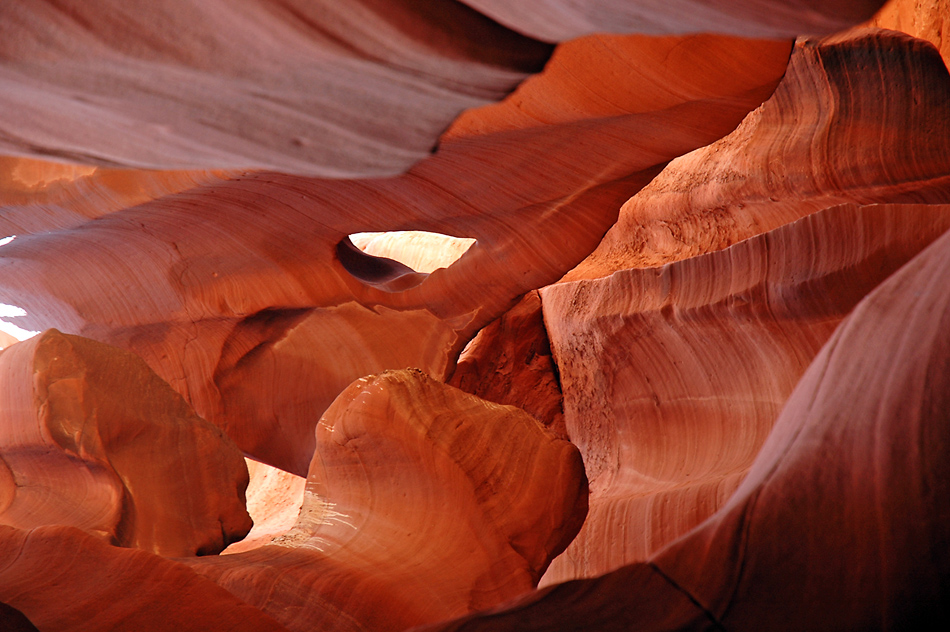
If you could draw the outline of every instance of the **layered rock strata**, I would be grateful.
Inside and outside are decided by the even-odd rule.
[[[547,587],[504,608],[426,630],[663,630],[736,629],[814,630],[926,628],[947,617],[946,581],[950,567],[944,544],[950,537],[947,504],[936,500],[947,496],[950,473],[944,453],[950,440],[947,360],[950,350],[945,333],[950,322],[950,294],[943,280],[950,274],[950,234],[945,234],[860,302],[818,354],[794,390],[744,481],[719,513],[649,559],[601,576]]]
[[[904,34],[876,29],[858,29],[821,40],[799,40],[786,73],[773,96],[746,118],[735,131],[716,142],[674,160],[653,182],[624,204],[618,221],[595,251],[566,277],[570,279],[602,277],[618,269],[655,266],[717,250],[837,204],[889,202],[942,203],[948,199],[950,164],[950,77],[943,61],[932,45]]]
[[[623,270],[603,279],[556,284],[541,290],[545,320],[561,379],[568,437],[581,449],[592,488],[590,515],[580,535],[553,565],[544,583],[602,574],[623,565],[648,559],[652,553],[684,534],[721,508],[744,478],[795,385],[840,322],[865,295],[950,227],[950,205],[846,205],[829,209],[720,251],[657,268]]]
[[[520,409],[495,405],[439,383],[418,371],[403,370],[360,379],[344,391],[324,415],[317,428],[317,448],[310,469],[300,515],[292,530],[260,548],[216,558],[195,558],[187,564],[293,630],[397,630],[494,605],[532,589],[552,558],[564,549],[579,529],[588,509],[586,480],[579,454],[571,444],[552,435]]]
[[[17,239],[2,247],[0,299],[25,309],[24,326],[39,330],[51,325],[134,351],[191,403],[200,415],[225,430],[247,455],[298,475],[305,475],[314,449],[313,428],[320,414],[352,380],[388,368],[415,367],[444,378],[467,340],[527,291],[553,281],[588,254],[615,220],[617,209],[670,159],[727,133],[772,91],[787,62],[789,43],[710,36],[685,38],[591,37],[559,47],[546,72],[527,82],[504,104],[469,114],[447,133],[438,153],[399,178],[368,180],[323,180],[263,172],[209,175],[204,183],[63,230],[25,233],[20,223],[0,224]],[[347,239],[352,233],[408,228],[477,240],[455,264],[427,275],[358,251]],[[639,67],[637,89],[617,80]],[[74,181],[76,187],[96,186],[94,175]],[[12,212],[10,220],[29,216],[35,228],[35,214]]]

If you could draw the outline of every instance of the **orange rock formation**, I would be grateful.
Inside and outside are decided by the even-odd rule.
[[[167,556],[177,556],[218,553],[231,541],[243,538],[252,526],[244,504],[248,476],[242,457],[232,442],[217,428],[195,415],[189,406],[137,356],[93,341],[52,331],[13,346],[0,353],[0,405],[4,422],[0,427],[0,523],[24,529],[45,525],[68,525],[87,531],[116,545],[140,548]]]
[[[574,1],[250,0],[26,0],[0,4],[0,604],[1,630],[467,630],[918,629],[944,618],[947,608],[950,384],[950,98],[944,0],[754,0]]]

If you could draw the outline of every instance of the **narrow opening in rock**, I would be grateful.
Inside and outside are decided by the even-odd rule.
[[[350,234],[349,238],[357,248],[368,255],[392,259],[410,268],[415,272],[428,273],[440,268],[446,268],[456,261],[475,243],[475,239],[454,237],[442,234],[423,231],[393,231],[389,232],[367,232]]]
[[[337,257],[348,272],[365,283],[390,291],[402,291],[418,285],[433,271],[449,266],[460,258],[477,240],[470,238],[462,238],[424,231],[394,231],[390,232],[364,232],[351,234],[337,245]]]
[[[16,341],[21,341],[34,336],[40,333],[39,331],[31,331],[20,327],[6,320],[6,318],[27,316],[27,312],[18,306],[0,303],[0,349],[4,348]]]

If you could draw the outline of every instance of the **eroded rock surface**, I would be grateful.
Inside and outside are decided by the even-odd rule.
[[[924,205],[843,206],[831,208],[724,250],[657,268],[623,270],[603,279],[556,284],[541,290],[545,320],[561,377],[568,437],[581,449],[592,487],[591,512],[579,537],[551,569],[544,583],[597,575],[649,557],[667,543],[684,534],[722,507],[746,474],[795,385],[827,339],[860,299],[950,227],[950,206]]]
[[[950,322],[950,293],[944,280],[950,272],[950,234],[945,234],[863,300],[824,346],[795,389],[741,486],[719,513],[646,562],[629,565],[603,576],[547,587],[503,609],[426,629],[451,630],[640,630],[761,629],[792,630],[893,629],[928,627],[947,617],[946,581],[950,568],[945,542],[950,539],[947,504],[935,500],[949,493],[950,472],[943,454],[950,442],[947,326]]]
[[[564,549],[579,529],[587,510],[587,489],[583,466],[575,446],[545,431],[537,421],[519,409],[490,403],[435,381],[419,371],[403,370],[360,379],[346,389],[326,412],[317,427],[317,449],[309,471],[303,503],[295,528],[263,547],[231,555],[186,561],[191,567],[294,630],[397,630],[489,607],[532,589],[552,558]]]
[[[944,0],[892,0],[867,23],[906,31],[842,30],[869,19],[881,2],[747,0],[456,2],[288,0],[23,1],[0,7],[0,300],[0,317],[17,336],[54,327],[89,339],[53,333],[17,345],[0,335],[0,515],[14,526],[0,525],[0,628],[56,630],[401,630],[419,624],[470,630],[919,629],[947,615],[947,397],[950,162]],[[256,527],[221,556],[209,556],[250,527],[241,501],[245,464],[222,430],[250,457],[247,503]],[[453,248],[428,253],[414,231],[438,232]]]
[[[950,77],[938,52],[928,43],[896,32],[871,29],[858,29],[821,40],[799,40],[786,73],[773,96],[725,138],[675,160],[652,182],[624,205],[618,221],[592,255],[566,277],[570,279],[599,277],[624,268],[654,266],[710,252],[770,230],[817,211],[841,203],[908,202],[942,203],[948,200],[950,164]]]
[[[323,180],[276,173],[202,174],[200,184],[131,206],[61,230],[23,233],[23,223],[0,227],[18,239],[2,247],[0,299],[25,309],[24,325],[37,330],[52,326],[135,351],[206,419],[222,428],[249,456],[301,476],[305,475],[314,449],[313,428],[320,414],[352,380],[389,368],[415,367],[444,378],[467,340],[526,292],[556,280],[590,253],[616,218],[620,205],[651,179],[668,160],[722,136],[771,93],[786,65],[790,43],[704,35],[689,38],[589,37],[560,47],[543,74],[525,83],[503,104],[468,114],[447,132],[437,154],[396,179]],[[353,233],[410,228],[478,240],[455,264],[427,275],[359,252],[347,239]],[[94,175],[74,181],[78,188],[110,185]],[[632,68],[640,68],[635,89],[624,79]],[[15,206],[10,219],[37,216]],[[81,209],[70,202],[69,222]],[[578,152],[579,139],[593,151]]]
[[[232,541],[243,538],[252,524],[243,504],[248,472],[236,447],[219,429],[198,417],[184,401],[134,354],[99,343],[52,330],[0,352],[0,523],[25,530],[44,525],[70,525],[120,546],[133,547],[169,556],[217,553]]]
[[[104,632],[112,630],[183,630],[187,631],[230,630],[237,632],[285,632],[286,628],[258,609],[250,606],[179,562],[141,550],[115,547],[75,528],[63,526],[44,526],[26,530],[0,524],[0,602],[8,604],[24,615],[40,630],[55,632]],[[0,608],[0,624],[7,626],[4,610]],[[12,625],[21,622],[12,614]]]

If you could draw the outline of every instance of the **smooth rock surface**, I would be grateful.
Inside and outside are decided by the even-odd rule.
[[[342,393],[324,415],[317,428],[317,449],[308,475],[302,510],[294,528],[265,546],[231,555],[190,559],[185,563],[293,630],[398,630],[492,606],[532,589],[552,558],[564,549],[580,528],[587,510],[587,488],[582,461],[575,447],[544,430],[531,416],[516,408],[496,405],[437,382],[419,371],[401,370],[359,379]]]
[[[183,400],[132,353],[52,330],[0,352],[0,523],[25,530],[44,525],[73,525],[115,545],[142,549],[170,557],[217,553],[232,541],[243,538],[252,527],[243,498],[249,475],[236,446],[217,428],[199,418]]]
[[[28,531],[0,524],[0,603],[8,604],[26,616],[40,630],[52,632],[104,632],[114,630],[170,631],[175,630],[191,631],[226,630],[237,632],[287,632],[273,618],[250,606],[179,562],[139,550],[111,546],[75,528],[63,526],[43,526]],[[4,612],[0,608],[0,624],[9,625]]]

